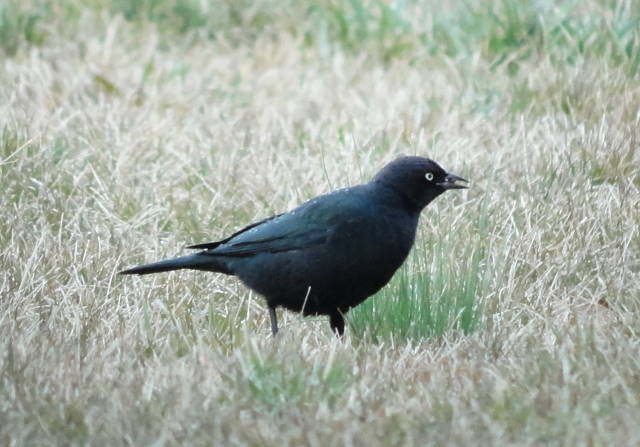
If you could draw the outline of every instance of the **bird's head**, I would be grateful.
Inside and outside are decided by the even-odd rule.
[[[433,200],[448,189],[463,189],[468,187],[456,182],[466,182],[468,181],[441,168],[436,162],[426,158],[415,156],[405,156],[395,159],[380,170],[372,180],[372,183],[391,188],[402,200],[411,211],[419,212]]]

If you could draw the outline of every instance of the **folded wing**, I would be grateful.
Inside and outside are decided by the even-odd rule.
[[[260,253],[273,253],[304,249],[325,243],[333,233],[339,229],[346,216],[356,216],[363,213],[368,213],[367,203],[358,192],[357,186],[319,197],[302,205],[293,211],[268,218],[248,226],[220,241],[194,245],[187,248],[203,249],[202,255],[238,257],[250,256]]]
[[[263,224],[267,222],[282,216],[282,214],[278,214],[280,215],[271,216],[267,218],[249,225],[234,233],[230,236],[222,240],[218,241],[187,246],[186,249],[202,249],[207,250],[216,248],[220,245],[228,242],[234,238],[242,233],[244,233],[253,228]]]
[[[305,218],[295,218],[295,215],[287,214],[272,217],[248,226],[229,237],[221,241],[195,245],[187,248],[204,249],[203,255],[239,257],[250,256],[260,253],[274,253],[308,248],[325,242],[329,231],[326,225],[320,225],[309,222],[305,222]]]

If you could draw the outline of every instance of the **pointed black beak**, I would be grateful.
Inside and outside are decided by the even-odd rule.
[[[438,187],[439,186],[446,190],[451,189],[464,189],[468,188],[468,186],[456,183],[458,181],[468,183],[468,181],[463,178],[451,173],[448,173],[445,178],[443,182],[438,183]]]

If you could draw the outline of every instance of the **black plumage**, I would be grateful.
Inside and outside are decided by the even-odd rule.
[[[190,269],[217,272],[237,276],[249,287],[265,297],[269,308],[273,334],[278,331],[275,309],[280,306],[307,315],[329,315],[332,329],[340,334],[344,331],[344,314],[383,287],[405,260],[413,244],[420,213],[430,202],[447,190],[466,188],[457,182],[466,180],[447,172],[430,159],[412,156],[398,158],[387,165],[368,183],[338,190],[312,199],[292,211],[268,218],[248,226],[221,241],[194,245],[187,248],[203,250],[195,254],[144,265],[125,270],[122,274],[146,274],[181,269]]]

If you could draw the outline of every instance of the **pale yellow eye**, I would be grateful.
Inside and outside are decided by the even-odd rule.
[[[428,181],[432,181],[434,177],[433,173],[429,172],[428,171],[425,175],[426,180]]]

